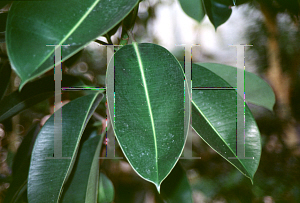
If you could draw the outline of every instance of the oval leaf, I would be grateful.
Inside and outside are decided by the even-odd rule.
[[[80,142],[82,142],[78,152],[79,154],[75,164],[73,168],[72,173],[66,185],[64,194],[61,202],[69,203],[96,202],[97,200],[98,179],[99,175],[99,159],[102,142],[104,136],[104,132],[102,135],[97,135],[97,128],[90,132],[91,130],[83,133],[86,134],[90,134],[89,139]]]
[[[236,157],[236,126],[237,102],[242,102],[242,98],[237,93],[235,89],[220,90],[214,89],[207,89],[207,87],[228,87],[232,86],[215,74],[207,69],[196,64],[193,64],[193,87],[206,87],[206,89],[202,89],[192,90],[192,127],[207,144],[228,161],[246,176],[253,180],[253,177],[258,167],[261,153],[261,143],[259,130],[253,117],[247,105],[245,107],[245,157],[254,157],[254,159],[231,159],[228,157]]]
[[[259,106],[262,106],[272,111],[273,111],[273,107],[275,103],[275,95],[272,89],[263,79],[256,75],[250,72],[246,71],[245,72],[245,79],[244,77],[245,84],[245,97],[246,101]],[[221,64],[211,63],[197,63],[200,65],[208,69],[216,74],[222,78],[227,82],[233,87],[237,87],[237,68],[235,67],[230,66]],[[243,97],[244,95],[239,95]]]
[[[70,0],[65,0],[61,1],[17,1],[13,3],[8,16],[6,34],[6,39],[8,54],[12,67],[21,79],[20,90],[24,84],[45,72],[53,67],[54,47],[50,47],[45,45],[71,45],[62,47],[62,62],[70,57],[84,47],[87,43],[104,34],[116,25],[129,14],[132,9],[136,6],[139,0]]]
[[[105,174],[101,173],[100,174],[99,185],[98,202],[99,203],[108,203],[113,202],[114,198],[114,187],[112,182],[111,181]]]
[[[70,174],[75,161],[82,133],[89,119],[102,98],[104,95],[97,93],[93,93],[79,98],[69,103],[62,107],[62,135],[63,157],[69,157],[72,159],[49,159],[49,157],[53,157],[54,147],[54,115],[51,116],[44,125],[37,137],[32,153],[28,178],[28,198],[29,202],[38,202],[43,203],[58,202],[61,196],[63,187]]]
[[[202,0],[188,0],[190,1],[184,0],[179,0],[181,6],[184,12],[189,16],[199,22],[201,22],[205,15],[205,13],[204,9],[202,5]]]
[[[129,162],[135,171],[143,178],[155,184],[158,190],[161,183],[171,171],[175,165],[177,161],[176,157],[179,157],[183,149],[187,132],[184,128],[184,122],[189,122],[184,120],[184,75],[179,63],[173,55],[168,51],[160,46],[153,44],[135,44],[122,47],[114,56],[115,75],[115,112],[110,112],[110,115],[115,115],[114,130],[120,146]],[[109,105],[114,102],[108,100]]]
[[[233,4],[232,0],[202,0],[205,8],[206,13],[209,18],[209,19],[216,29],[222,24],[226,22],[229,18],[231,15],[232,11],[231,7]]]

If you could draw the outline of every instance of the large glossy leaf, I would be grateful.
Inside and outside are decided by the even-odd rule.
[[[33,82],[27,83],[24,87],[20,92],[16,91],[4,97],[0,102],[0,122],[15,115],[19,113],[23,110],[32,106],[46,99],[54,96],[55,84],[54,78],[52,74],[52,76],[43,77]],[[87,86],[83,82],[76,77],[69,75],[63,75],[62,80],[61,87],[82,87]]]
[[[62,59],[63,61],[82,49],[87,43],[104,34],[120,22],[137,4],[139,0],[66,0],[62,1],[15,1],[11,8],[8,17],[6,33],[6,40],[8,52],[12,67],[22,80],[20,90],[25,83],[52,68],[53,68],[54,47],[50,47],[45,45],[65,45],[69,44],[70,46],[62,47]]]
[[[23,140],[14,158],[12,169],[13,180],[10,184],[10,186],[6,194],[5,198],[4,203],[8,203],[17,202],[18,200],[26,190],[27,188],[27,180],[29,169],[31,154],[36,137],[40,129],[39,122],[33,124]]]
[[[254,159],[242,159],[238,158],[234,159],[230,159],[230,157],[236,157],[236,128],[237,102],[241,102],[242,98],[237,93],[235,89],[220,90],[214,89],[198,89],[196,90],[192,90],[192,127],[200,136],[205,142],[246,176],[253,180],[253,177],[257,169],[259,163],[261,152],[261,143],[259,130],[253,117],[249,109],[246,104],[244,111],[245,111],[245,157],[254,157]],[[215,74],[207,69],[196,64],[193,64],[193,87],[230,87],[232,86]]]
[[[161,187],[161,195],[166,203],[193,203],[192,192],[187,176],[185,171],[179,163],[177,163],[175,167],[162,184]]]
[[[109,203],[113,202],[114,198],[114,187],[112,182],[105,174],[101,173],[100,174],[99,185],[98,202],[99,203]]]
[[[39,134],[35,143],[32,154],[28,178],[28,198],[29,202],[50,203],[59,201],[63,190],[63,187],[69,176],[74,165],[82,133],[90,117],[104,95],[97,93],[92,93],[70,102],[62,107],[62,143],[63,149],[62,157],[70,157],[70,159],[54,159],[48,157],[53,157],[54,147],[54,115],[51,116],[44,125]]]
[[[102,142],[105,132],[101,135],[97,135],[97,128],[95,129],[91,129],[84,133],[90,134],[89,138],[82,143],[79,150],[79,154],[73,169],[72,173],[68,182],[64,190],[65,190],[61,202],[70,203],[70,202],[74,203],[93,202],[95,203],[97,200],[98,180],[99,176],[99,159]]]
[[[202,4],[202,0],[188,0],[190,1],[184,0],[179,0],[181,6],[184,12],[189,16],[199,22],[201,22],[205,15],[205,11]]]
[[[244,81],[245,81],[245,99],[249,102],[259,106],[262,106],[272,111],[275,103],[275,95],[271,87],[261,78],[254,74],[247,71],[245,71]],[[237,68],[235,67],[225,65],[221,64],[211,63],[197,63],[200,65],[210,70],[221,77],[233,87],[237,87]],[[244,95],[239,95],[243,97]]]
[[[161,183],[171,171],[175,165],[177,161],[176,157],[179,157],[183,149],[187,132],[184,128],[184,122],[188,122],[189,119],[184,120],[184,75],[179,63],[173,55],[168,51],[160,46],[153,44],[135,44],[122,47],[114,56],[115,75],[115,112],[110,112],[110,115],[115,115],[114,129],[117,139],[124,154],[135,171],[143,178],[155,184],[158,190]],[[110,98],[108,96],[108,104],[111,104]]]
[[[4,95],[7,88],[9,84],[11,72],[11,68],[8,62],[4,62],[0,68],[0,101]]]

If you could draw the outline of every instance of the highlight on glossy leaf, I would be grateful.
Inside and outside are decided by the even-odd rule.
[[[115,115],[115,119],[113,125],[116,136],[122,150],[128,161],[134,170],[144,179],[155,184],[159,192],[162,182],[172,170],[182,152],[187,134],[187,129],[183,126],[188,126],[189,118],[184,119],[184,75],[181,66],[175,57],[166,49],[158,45],[145,43],[141,44],[133,43],[135,44],[123,46],[114,56],[114,66],[109,66],[109,68],[115,67],[114,74],[114,85],[115,99],[108,97],[108,104],[111,115]],[[113,105],[115,105],[115,112],[111,111]],[[108,92],[110,91],[108,86]]]
[[[12,67],[21,79],[20,90],[24,84],[49,70],[53,68],[54,48],[46,45],[70,45],[62,47],[62,61],[66,60],[80,50],[88,43],[92,41],[101,35],[105,34],[124,19],[137,4],[140,0],[112,0],[108,1],[94,0],[66,0],[62,1],[15,1],[12,6],[8,15],[6,34],[7,51]]]
[[[71,202],[73,203],[92,202],[96,202],[97,200],[98,181],[99,175],[99,157],[103,139],[105,133],[98,135],[97,131],[98,129],[94,127],[86,129],[80,141],[80,146],[78,152],[78,156],[75,163],[71,174],[64,188],[64,192],[62,196],[62,203],[67,203]]]
[[[207,144],[242,173],[253,181],[253,177],[258,167],[261,154],[261,142],[259,130],[253,117],[246,103],[243,111],[245,112],[244,135],[237,135],[237,102],[243,102],[243,99],[237,93],[235,89],[223,79],[211,71],[197,64],[193,64],[193,71],[192,75],[193,79],[193,88],[198,87],[192,90],[193,99],[192,104],[192,127]],[[252,159],[244,158],[231,158],[236,157],[237,153],[236,149],[237,145],[237,136],[245,136],[245,140],[244,147],[245,157],[249,157]],[[225,89],[220,89],[221,87]]]
[[[86,125],[99,103],[103,97],[103,95],[97,92],[93,92],[85,96],[75,99],[62,107],[62,138],[61,143],[63,147],[62,152],[62,156],[68,158],[62,158],[56,159],[53,157],[54,147],[54,114],[49,118],[40,131],[35,142],[32,153],[28,177],[28,186],[27,193],[29,202],[41,202],[39,203],[59,202],[65,185],[70,175],[76,159],[81,137]]]

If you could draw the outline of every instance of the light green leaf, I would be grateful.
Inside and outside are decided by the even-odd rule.
[[[254,159],[229,159],[229,157],[236,157],[236,123],[237,101],[241,103],[242,99],[237,93],[236,90],[224,90],[196,89],[198,90],[192,90],[193,107],[192,105],[192,127],[206,143],[247,177],[253,180],[253,177],[258,167],[261,154],[261,143],[259,130],[253,117],[247,105],[245,107],[245,157],[254,157]],[[207,69],[196,64],[193,64],[193,87],[229,87],[232,86],[215,74]]]
[[[273,107],[275,103],[275,95],[271,87],[262,79],[256,75],[247,71],[245,71],[245,97],[246,101],[259,106],[262,106],[272,111],[273,111]],[[211,63],[197,63],[200,65],[210,70],[221,77],[233,87],[237,87],[237,68],[235,67],[225,65],[221,64]],[[240,95],[240,96],[244,97],[244,95]]]
[[[33,151],[32,153],[28,178],[28,201],[33,202],[46,203],[59,202],[63,189],[63,187],[67,180],[70,174],[75,161],[81,136],[88,121],[104,95],[97,93],[92,93],[70,102],[62,107],[62,135],[63,157],[69,157],[72,159],[49,159],[49,157],[53,157],[54,147],[54,115],[51,116],[44,125],[40,132],[34,145]]]
[[[202,4],[202,0],[179,0],[181,6],[184,12],[189,16],[199,22],[201,22],[205,15],[205,11]]]
[[[50,47],[45,45],[71,45],[62,47],[62,61],[67,59],[84,47],[87,43],[104,34],[116,25],[129,14],[132,9],[136,6],[140,0],[64,0],[62,1],[18,1],[14,2],[10,10],[8,17],[6,33],[6,41],[8,54],[12,67],[21,79],[20,89],[29,81],[44,73],[53,67],[54,47]]]
[[[44,77],[37,80],[26,84],[22,90],[11,93],[3,98],[0,102],[0,122],[15,115],[28,108],[46,99],[54,96],[55,84],[53,75],[51,76]],[[64,75],[63,73],[61,87],[84,87],[86,86],[81,80],[76,77],[69,75]]]
[[[114,198],[114,187],[112,182],[111,181],[105,174],[101,173],[100,174],[99,184],[98,203],[109,203],[113,202]]]
[[[172,171],[164,181],[161,186],[161,195],[166,203],[193,203],[192,192],[187,176],[185,171],[179,163],[178,162]]]
[[[114,56],[115,76],[115,112],[110,112],[110,115],[115,115],[114,129],[117,139],[124,154],[132,167],[141,177],[150,182],[154,183],[159,191],[160,185],[174,167],[183,149],[187,132],[184,128],[184,122],[189,122],[189,119],[184,120],[184,75],[179,63],[173,55],[168,51],[160,46],[153,44],[135,44],[127,45],[120,49]],[[112,102],[108,96],[108,106]]]
[[[83,133],[90,136],[87,140],[81,140],[82,143],[80,147],[78,152],[79,154],[75,164],[71,175],[66,185],[64,194],[63,194],[61,202],[69,203],[96,202],[97,200],[98,179],[99,175],[99,159],[102,142],[105,132],[101,135],[97,135],[97,127],[95,130],[94,128]]]

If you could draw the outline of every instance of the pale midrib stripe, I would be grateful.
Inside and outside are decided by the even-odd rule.
[[[154,138],[155,152],[156,161],[157,177],[157,183],[159,182],[158,175],[158,158],[157,145],[156,141],[157,141],[155,128],[154,123],[154,122],[151,105],[148,91],[147,84],[145,78],[144,70],[140,54],[138,49],[138,45],[137,43],[133,43],[133,46],[136,53],[142,78],[143,82],[143,85],[145,90],[145,94],[147,102],[149,112],[152,126],[153,134]]]
[[[100,1],[101,0],[96,0],[80,19],[73,27],[64,38],[60,41],[58,45],[62,45],[62,43],[68,39],[80,25],[87,17],[95,7]],[[36,70],[48,59],[55,50],[54,50],[50,52],[41,63],[37,66]],[[57,65],[59,64],[55,64],[55,66]]]
[[[215,132],[218,136],[224,143],[227,146],[234,156],[235,156],[235,154],[232,149],[233,148],[229,147],[227,143],[224,139],[215,128],[204,114],[193,100],[192,101],[192,102],[197,109],[201,114],[206,121]],[[250,177],[251,175],[248,170],[245,166],[243,162],[242,163],[241,159],[237,159],[244,168]],[[229,159],[222,155],[220,156],[224,157],[227,160],[234,166],[243,174],[244,174],[243,172],[232,163],[229,160]],[[207,143],[209,146],[211,145]]]

